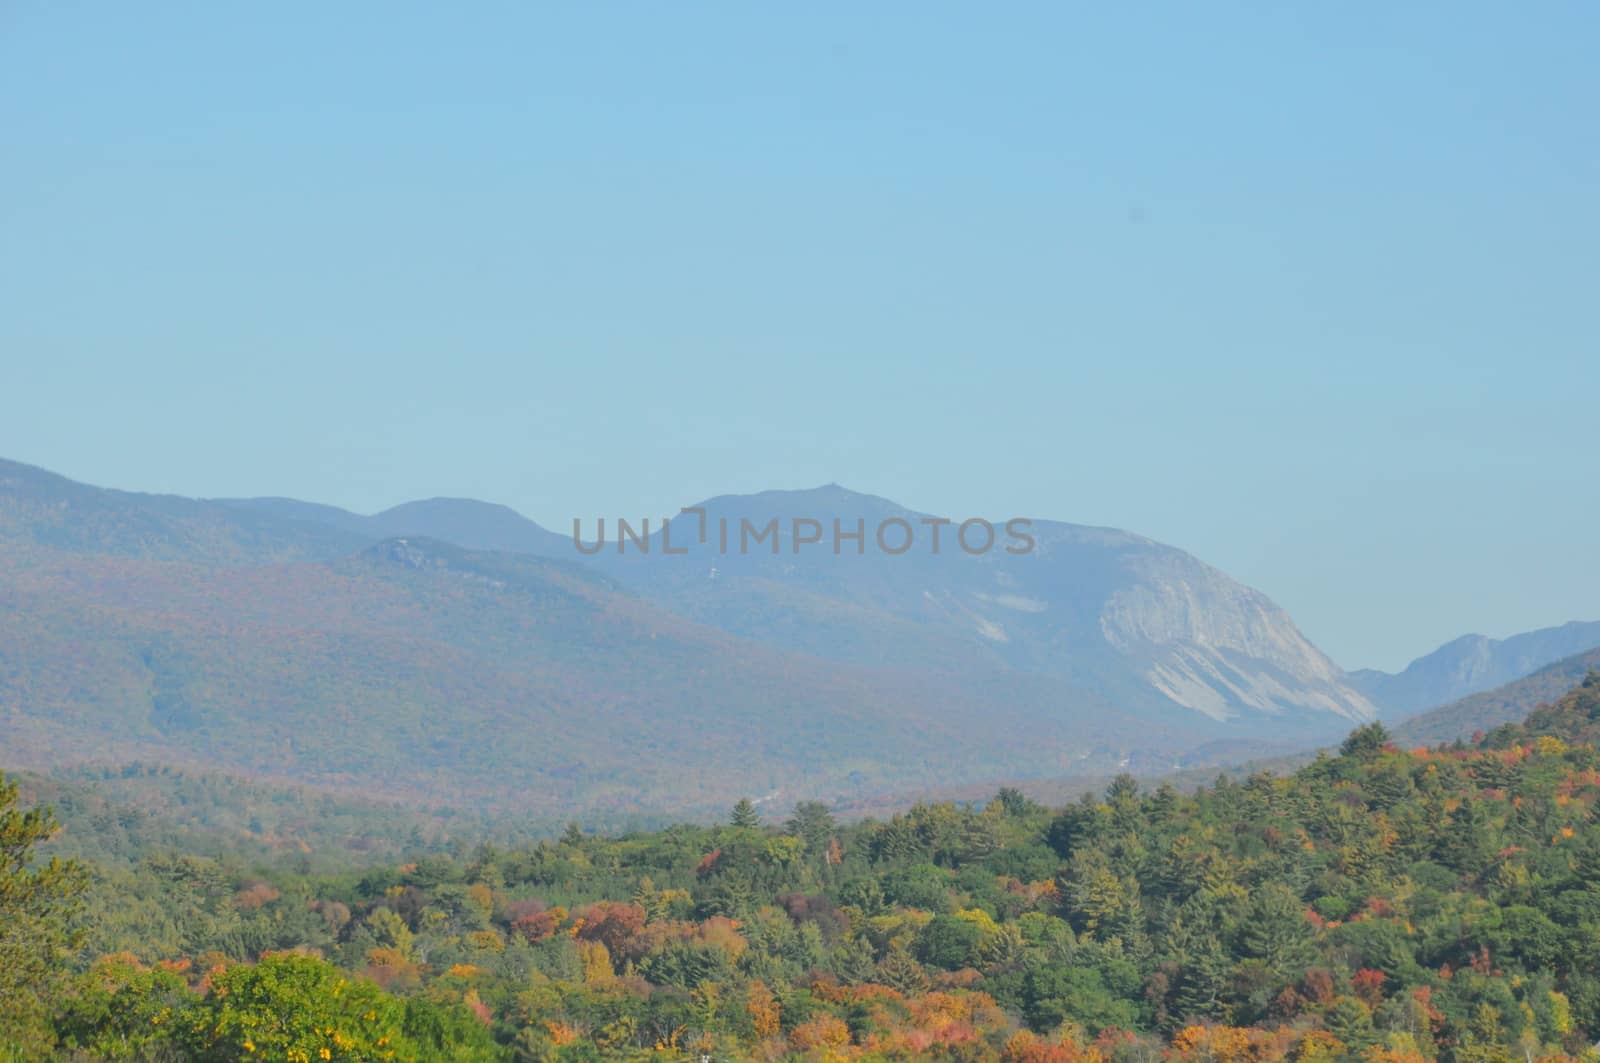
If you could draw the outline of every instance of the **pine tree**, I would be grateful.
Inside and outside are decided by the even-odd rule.
[[[632,895],[632,901],[646,911],[646,922],[656,922],[665,918],[668,911],[666,901],[662,891],[656,888],[652,878],[647,875],[642,877]]]
[[[761,821],[753,803],[747,798],[741,798],[732,809],[731,823],[735,828],[756,829],[761,826]]]
[[[1304,906],[1290,890],[1275,882],[1261,888],[1239,933],[1239,948],[1243,955],[1263,962],[1272,973],[1285,980],[1299,974],[1316,957],[1313,932],[1304,915]]]
[[[744,873],[730,873],[721,877],[704,902],[705,911],[735,919],[743,918],[757,907],[756,895],[750,879]]]
[[[1020,790],[1013,787],[1003,787],[998,792],[994,802],[1002,811],[1004,815],[1014,818],[1022,818],[1043,808],[1027,798]]]
[[[1485,870],[1494,858],[1494,847],[1489,816],[1482,802],[1464,796],[1438,836],[1436,847],[1440,862],[1465,874],[1475,876]]]
[[[1224,1020],[1228,1017],[1227,994],[1233,971],[1233,966],[1218,937],[1208,934],[1198,938],[1193,949],[1183,962],[1179,972],[1173,997],[1173,1015],[1181,1021],[1201,1018]]]
[[[835,822],[828,807],[821,802],[804,801],[796,804],[793,814],[785,825],[785,832],[802,840],[805,844],[808,852],[819,852],[824,848],[835,829]]]
[[[1341,756],[1361,761],[1372,760],[1390,740],[1389,733],[1382,723],[1376,721],[1357,729],[1348,736],[1340,748]]]
[[[834,951],[830,960],[830,967],[842,982],[853,985],[871,981],[876,973],[875,958],[870,944],[864,937],[856,936],[842,942]]]
[[[33,849],[55,833],[56,823],[49,809],[17,809],[18,787],[0,778],[0,1043],[22,1052],[21,1058],[42,1058],[53,1040],[48,1029],[49,1004],[66,970],[62,955],[75,942],[68,925],[86,881],[83,871],[74,863],[54,857],[39,867]]]
[[[876,980],[882,984],[909,995],[926,991],[930,983],[926,972],[905,946],[897,941],[890,946],[882,961],[877,965]]]

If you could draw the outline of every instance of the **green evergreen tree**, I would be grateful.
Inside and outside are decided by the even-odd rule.
[[[875,980],[901,992],[911,994],[924,992],[930,984],[926,971],[903,944],[895,942],[889,948],[884,957],[877,965]]]
[[[1274,976],[1286,982],[1299,976],[1315,957],[1314,933],[1304,914],[1305,905],[1292,891],[1277,882],[1261,887],[1253,901],[1239,935],[1239,950],[1243,956],[1261,961]]]
[[[741,798],[734,806],[731,815],[731,825],[737,828],[750,829],[758,829],[761,825],[761,821],[753,803],[747,798]]]
[[[1227,1020],[1229,1016],[1229,989],[1234,965],[1216,935],[1204,935],[1197,940],[1196,946],[1180,967],[1173,996],[1172,1015],[1181,1022],[1199,1019]]]
[[[840,943],[830,958],[830,967],[842,982],[853,985],[871,981],[876,976],[876,963],[871,944],[863,937],[855,936]]]
[[[1390,740],[1390,735],[1383,723],[1374,721],[1353,731],[1342,744],[1340,752],[1342,757],[1363,761],[1372,760]]]
[[[836,823],[827,806],[821,802],[803,801],[796,805],[793,814],[785,825],[785,832],[802,840],[808,853],[815,854],[824,851],[836,828]]]
[[[20,1052],[24,1058],[44,1056],[52,1038],[48,1025],[50,1006],[67,972],[63,959],[77,939],[69,930],[69,921],[76,910],[86,879],[81,867],[53,856],[41,867],[36,860],[36,847],[54,834],[57,824],[50,809],[18,809],[18,787],[0,776],[0,1043]]]

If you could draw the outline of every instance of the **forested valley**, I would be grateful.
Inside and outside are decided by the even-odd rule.
[[[442,843],[337,866],[292,853],[266,859],[231,848],[202,854],[158,833],[97,848],[80,834],[119,830],[116,809],[98,809],[57,838],[54,815],[22,800],[13,782],[0,795],[0,1039],[10,1060],[937,1060],[1087,1063],[1331,1061],[1483,1063],[1593,1058],[1600,1015],[1600,675],[1594,674],[1555,704],[1468,743],[1404,751],[1375,723],[1291,775],[1225,776],[1191,794],[1122,776],[1103,793],[1051,810],[1008,788],[980,806],[924,803],[886,820],[843,823],[815,802],[782,814],[741,800],[725,823],[603,837],[577,829],[535,844]]]

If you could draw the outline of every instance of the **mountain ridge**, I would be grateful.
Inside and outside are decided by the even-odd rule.
[[[65,550],[161,560],[201,560],[213,564],[242,564],[339,556],[365,545],[359,538],[320,522],[286,517],[275,513],[234,510],[184,496],[123,491],[83,484],[36,466],[0,459],[0,539]]]
[[[1282,717],[1307,708],[1358,723],[1377,713],[1361,694],[1344,686],[1338,667],[1310,643],[1275,602],[1185,552],[1121,529],[1035,519],[1027,522],[1034,549],[1018,554],[999,546],[974,555],[949,542],[957,533],[946,526],[943,552],[935,565],[931,537],[918,538],[916,547],[873,566],[831,542],[818,545],[809,568],[797,564],[792,522],[803,515],[762,505],[795,496],[771,491],[753,496],[720,496],[698,504],[706,521],[736,524],[756,508],[760,520],[779,518],[778,539],[758,552],[724,552],[713,534],[701,545],[697,513],[673,518],[671,540],[682,556],[601,553],[594,562],[665,607],[748,637],[762,637],[758,622],[814,608],[819,599],[855,612],[836,631],[817,625],[782,624],[767,632],[776,643],[846,660],[866,641],[858,626],[883,616],[918,625],[966,652],[1057,675],[1083,677],[1116,663],[1139,674],[1139,682],[1106,689],[1105,693],[1147,701],[1152,696],[1222,721],[1258,713]],[[915,527],[937,518],[873,496],[856,496],[841,490],[827,493],[828,509],[804,512],[813,521],[902,519]]]
[[[411,535],[435,538],[473,549],[498,550],[554,557],[578,557],[570,538],[548,530],[507,506],[467,498],[439,497],[402,502],[371,515],[363,515],[331,505],[281,497],[221,498],[212,501],[237,509],[302,520],[316,521],[376,540]]]
[[[429,794],[552,815],[586,810],[611,816],[715,807],[738,793],[782,792],[858,804],[880,794],[991,780],[1182,769],[1190,751],[1253,743],[1302,744],[1339,733],[1372,711],[1272,601],[1192,556],[1130,532],[1044,521],[1032,524],[1033,551],[887,555],[869,547],[796,556],[788,540],[735,556],[692,540],[684,556],[606,552],[593,558],[503,506],[444,498],[402,505],[369,517],[291,499],[210,501],[110,492],[41,474],[0,479],[0,736],[21,768],[160,759],[390,798]],[[820,489],[707,499],[707,517],[919,520],[925,515],[830,484]],[[481,549],[422,533],[428,530],[526,549]]]
[[[670,516],[671,534],[652,520],[644,549],[622,540],[615,521],[582,530],[602,537],[603,548],[591,555],[511,509],[471,500],[444,499],[402,504],[369,517],[282,499],[228,500],[228,504],[268,508],[281,514],[314,517],[319,513],[343,527],[390,535],[425,534],[477,548],[582,558],[670,610],[757,641],[849,662],[885,653],[936,661],[953,652],[985,660],[1060,660],[1061,630],[1044,633],[1044,642],[1016,651],[974,644],[973,635],[1002,645],[1011,641],[1018,613],[1037,607],[1042,600],[1008,592],[1013,573],[995,573],[996,586],[968,586],[964,595],[949,595],[931,576],[923,589],[887,585],[883,575],[851,566],[851,548],[824,542],[805,556],[817,571],[797,574],[796,520],[813,521],[831,533],[830,521],[904,521],[926,537],[924,521],[940,519],[833,482],[815,487],[712,496]],[[1263,593],[1240,585],[1190,554],[1124,529],[1031,519],[1028,527],[1042,529],[1039,553],[1079,551],[1074,578],[1082,582],[1083,551],[1096,548],[1147,553],[1129,564],[1148,576],[1128,587],[1108,588],[1087,632],[1079,630],[1073,641],[1081,648],[1094,632],[1143,673],[1143,684],[1111,683],[1101,693],[1147,702],[1151,695],[1222,721],[1252,712],[1278,716],[1306,707],[1358,723],[1378,711]],[[776,520],[767,557],[710,549],[726,532],[743,545],[742,522],[751,518],[759,531]],[[949,526],[943,530],[947,569],[967,567]],[[1104,668],[1083,663],[1049,666],[1048,671],[1079,676]],[[697,563],[723,582],[710,602]],[[847,590],[824,574],[844,571],[854,585]],[[501,528],[491,534],[480,522],[491,512]],[[1211,615],[1228,617],[1222,626],[1203,623]],[[642,532],[645,519],[629,522]]]
[[[1563,624],[1496,639],[1478,634],[1463,635],[1412,661],[1402,672],[1392,674],[1370,669],[1347,673],[1348,680],[1378,705],[1386,719],[1394,721],[1506,684],[1569,656],[1600,646],[1600,622],[1569,621]]]
[[[973,778],[1007,763],[1026,773],[1071,771],[1080,763],[1106,770],[1143,746],[1175,752],[1193,742],[1179,730],[1155,744],[1149,724],[1120,719],[1117,708],[1075,694],[1092,723],[1041,719],[1018,677],[992,676],[987,690],[964,677],[903,675],[823,665],[705,629],[610,588],[607,578],[566,562],[468,551],[426,539],[387,540],[347,559],[250,569],[138,563],[117,558],[33,557],[28,572],[0,580],[0,701],[13,765],[35,768],[133,758],[221,768],[391,798],[427,793],[548,815],[591,809],[615,813],[720,807],[738,793],[775,789],[838,800],[895,779],[921,786],[952,777]],[[975,719],[994,724],[978,763],[968,757]]]
[[[1541,705],[1552,703],[1585,678],[1590,671],[1600,668],[1600,647],[1552,663],[1530,674],[1491,690],[1479,692],[1412,717],[1393,727],[1395,742],[1411,746],[1429,745],[1468,739],[1478,732],[1488,732],[1501,725],[1519,723]]]

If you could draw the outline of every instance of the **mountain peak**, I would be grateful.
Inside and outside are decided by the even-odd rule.
[[[1352,673],[1351,680],[1392,718],[1401,718],[1509,683],[1553,662],[1600,645],[1600,622],[1569,621],[1561,625],[1498,639],[1478,634],[1462,635],[1412,662],[1398,675],[1372,671]]]
[[[326,524],[371,540],[410,537],[433,539],[474,550],[490,550],[565,558],[572,556],[571,540],[545,529],[508,506],[468,498],[434,497],[401,503],[367,517],[337,507],[278,498],[228,500],[229,505],[303,521]]]
[[[703,509],[709,514],[765,520],[804,517],[820,519],[835,517],[862,517],[882,519],[892,516],[918,516],[891,499],[852,490],[834,482],[815,487],[800,489],[770,489],[748,494],[728,494],[711,497],[687,508]]]
[[[509,506],[465,497],[435,496],[400,503],[374,514],[375,518],[382,519],[408,514],[435,513],[462,514],[491,514],[497,517],[508,517],[523,521],[529,520]]]

